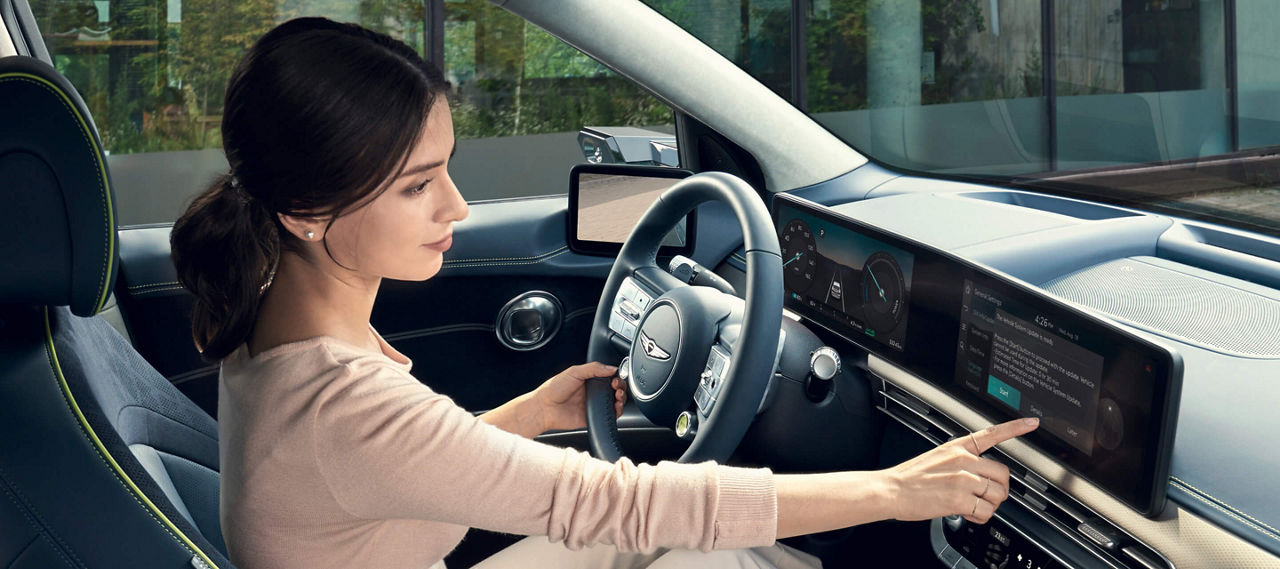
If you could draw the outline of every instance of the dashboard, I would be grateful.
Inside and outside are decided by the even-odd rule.
[[[973,406],[996,423],[1016,417],[1038,417],[1043,427],[1027,437],[1032,444],[1145,516],[1162,512],[1182,374],[1178,354],[998,273],[911,240],[879,230],[800,198],[783,195],[775,198],[772,209],[783,253],[787,307],[845,337],[874,354],[898,364]]]
[[[934,549],[944,566],[964,567],[957,548],[980,546],[1002,551],[1033,543],[1022,559],[1046,559],[1044,566],[1089,567],[1277,567],[1276,494],[1267,472],[1278,458],[1267,441],[1279,425],[1268,401],[1275,401],[1275,354],[1264,331],[1249,324],[1280,309],[1280,284],[1271,255],[1280,241],[1251,238],[1132,210],[959,183],[903,177],[868,190],[859,173],[844,180],[773,196],[774,221],[784,253],[787,307],[808,324],[840,335],[854,359],[863,357],[878,409],[935,444],[1006,417],[1025,414],[1031,404],[1047,413],[1052,407],[1005,379],[1011,330],[1050,330],[1058,356],[1083,365],[1062,369],[1081,378],[1097,375],[1095,354],[1103,359],[1102,378],[1112,374],[1110,360],[1131,360],[1089,340],[1080,323],[1100,323],[1105,333],[1119,332],[1128,345],[1178,352],[1160,374],[1187,376],[1167,394],[1172,424],[1149,431],[1167,439],[1167,506],[1154,493],[1149,510],[1088,468],[1114,450],[1116,434],[1132,443],[1131,416],[1102,382],[1081,382],[1085,396],[1062,390],[1082,415],[1099,386],[1092,431],[1042,426],[1041,440],[1010,441],[991,453],[1011,466],[1014,492],[987,532],[952,525],[956,520],[934,520]],[[902,275],[902,304],[890,309],[898,323],[889,331],[868,323],[882,272],[865,288],[860,273],[879,251],[892,256]],[[997,279],[984,284],[956,273],[941,281],[925,277],[933,253]],[[938,282],[951,289],[953,312],[942,335],[924,297],[937,297]],[[840,277],[840,292],[852,291],[841,311],[829,302],[831,281],[816,285],[820,274]],[[913,338],[929,336],[941,357],[919,360],[913,352]],[[837,224],[856,230],[840,254],[827,239]],[[1058,305],[1084,320],[1073,323],[1037,309]],[[805,215],[780,219],[779,211],[795,201]],[[963,385],[960,375],[969,369],[975,379],[987,372],[987,383]],[[1197,324],[1190,329],[1159,319],[1163,312]],[[743,268],[742,258],[730,254],[726,268]],[[1070,548],[1092,552],[1082,557],[1060,554]],[[1152,491],[1165,477],[1152,468]],[[967,336],[977,322],[992,328]],[[1138,305],[1145,313],[1125,313],[1120,308]],[[797,266],[811,269],[811,278],[795,274]],[[1000,390],[991,375],[1019,393]],[[1130,364],[1129,369],[1148,374],[1145,364]],[[1067,440],[1092,440],[1087,450]],[[1229,437],[1220,436],[1226,425],[1236,425]],[[788,243],[787,234],[800,237],[798,246]],[[993,330],[1006,328],[998,345]],[[886,298],[898,291],[884,287]]]

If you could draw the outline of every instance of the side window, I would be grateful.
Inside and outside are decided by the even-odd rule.
[[[656,163],[649,141],[675,143],[671,109],[632,83],[562,41],[485,0],[445,1],[443,29],[443,70],[455,87],[451,101],[459,151],[449,168],[462,193],[469,201],[561,193],[566,192],[569,169],[597,151],[603,138],[640,140],[642,151],[602,159],[607,162]],[[598,135],[580,139],[579,131],[588,127]]]
[[[673,136],[671,109],[568,45],[512,15],[481,0],[362,0],[354,3],[331,0],[31,0],[32,9],[56,68],[71,80],[86,101],[103,139],[116,190],[118,219],[122,226],[172,222],[213,176],[228,169],[221,147],[220,128],[224,91],[233,66],[256,39],[282,21],[299,16],[319,16],[359,24],[400,39],[443,67],[454,87],[450,94],[459,149],[450,170],[466,198],[474,200],[564,193],[570,166],[586,160],[577,135],[582,127],[646,127],[642,135],[657,139]]]

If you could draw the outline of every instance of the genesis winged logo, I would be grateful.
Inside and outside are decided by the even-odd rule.
[[[646,355],[655,360],[664,361],[670,359],[670,354],[658,346],[657,342],[642,332],[639,335],[642,346]]]

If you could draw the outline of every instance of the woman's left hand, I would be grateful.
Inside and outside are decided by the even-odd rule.
[[[541,416],[542,431],[579,429],[586,427],[586,380],[596,378],[605,378],[612,377],[611,385],[614,389],[615,413],[620,416],[626,400],[626,384],[615,376],[616,367],[595,362],[571,367],[551,378],[532,392],[532,400],[535,408],[534,412]]]

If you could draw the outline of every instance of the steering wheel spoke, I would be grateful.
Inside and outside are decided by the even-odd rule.
[[[645,266],[631,271],[622,281],[613,299],[608,321],[608,329],[614,333],[615,346],[626,352],[634,341],[640,322],[656,298],[676,288],[687,286],[655,266]]]
[[[699,382],[694,394],[694,403],[699,415],[699,419],[704,420],[709,417],[724,385],[730,361],[730,353],[721,343],[717,343],[712,346],[707,358],[707,362],[699,376]]]

